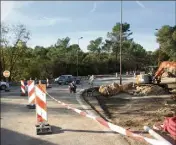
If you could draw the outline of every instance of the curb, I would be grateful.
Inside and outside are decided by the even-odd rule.
[[[85,111],[89,114],[93,115],[94,116],[98,116],[96,111],[93,109],[91,107],[83,98],[83,95],[87,89],[83,89],[81,90],[77,93],[76,94],[76,98],[79,103],[82,107],[83,109],[87,109]]]
[[[99,109],[96,109],[96,107],[93,107],[95,106],[91,104],[86,97],[88,97],[83,95],[87,93],[87,91],[97,88],[98,87],[91,87],[93,88],[83,89],[85,90],[81,93],[83,94],[80,94],[80,99],[81,97],[84,101],[84,103],[85,101],[87,105],[88,104],[94,111],[95,113],[96,111],[97,116],[99,116],[105,120],[112,123],[112,120],[110,119],[106,116],[106,112],[102,109],[101,105],[98,100],[97,97],[98,96],[94,96],[98,106],[99,106]],[[104,114],[103,114],[99,112],[104,112]]]

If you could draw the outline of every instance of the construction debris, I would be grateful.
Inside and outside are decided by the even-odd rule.
[[[135,87],[134,88],[134,84],[131,82],[132,83],[128,83],[123,85],[118,85],[117,83],[113,83],[109,85],[103,85],[99,87],[99,93],[102,95],[106,96],[110,96],[117,95],[117,94],[122,92],[132,94],[130,95],[140,96],[157,95],[161,95],[168,94],[167,88],[166,90],[164,87],[159,87],[161,86],[151,84],[145,85],[139,85]]]
[[[173,117],[174,116],[176,112],[175,111],[175,106],[171,106],[169,107],[163,107],[157,110],[155,111],[157,112],[155,112],[157,116],[159,114],[166,117]]]
[[[112,96],[117,94],[121,92],[129,92],[127,91],[133,87],[133,83],[129,83],[124,85],[118,85],[118,84],[114,82],[115,83],[113,83],[109,85],[104,85],[100,86],[99,91],[102,95],[107,96]]]
[[[141,96],[146,95],[144,96],[151,95],[161,95],[169,93],[163,88],[159,86],[155,85],[145,85],[143,86],[137,86],[135,91],[134,91],[133,95],[143,95]]]
[[[118,94],[121,90],[121,86],[116,83],[113,83],[109,85],[104,85],[100,86],[99,91],[102,95],[106,96],[110,96]]]
[[[176,100],[176,94],[172,94],[174,95],[171,95],[171,100],[172,98],[175,102]]]

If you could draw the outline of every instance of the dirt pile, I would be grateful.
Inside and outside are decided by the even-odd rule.
[[[176,115],[176,110],[175,112],[176,106],[168,106],[170,107],[166,107],[158,108],[160,109],[156,110],[156,113],[155,111],[156,115],[160,115],[161,117],[161,115],[165,117],[174,117],[172,116]]]
[[[145,86],[137,86],[135,91],[134,92],[133,96],[134,95],[160,95],[167,94],[167,91],[163,88],[159,86],[155,85],[149,85]]]
[[[100,86],[99,91],[102,95],[107,96],[111,96],[117,94],[121,91],[121,85],[120,87],[117,83],[113,83],[109,85],[104,85]]]
[[[135,85],[131,82],[132,83],[128,83],[121,86],[122,87],[121,90],[123,92],[127,92],[128,93],[130,89],[131,91],[134,87],[132,86]]]
[[[132,88],[133,84],[134,83],[130,83],[123,85],[118,85],[117,83],[113,83],[109,85],[104,85],[100,86],[99,91],[102,95],[107,96],[112,96],[117,94],[121,92],[128,92],[128,90]]]

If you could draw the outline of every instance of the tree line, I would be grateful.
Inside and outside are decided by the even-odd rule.
[[[158,65],[160,62],[168,60],[172,61],[176,61],[176,26],[172,26],[166,25],[162,26],[156,33],[156,39],[159,44],[159,48],[153,51],[148,51],[139,44],[134,41],[132,37],[133,33],[130,29],[130,24],[126,23],[122,23],[122,35],[120,35],[120,23],[116,23],[112,29],[112,31],[107,33],[107,37],[104,41],[102,37],[95,38],[95,40],[91,40],[87,48],[88,52],[83,52],[77,44],[70,44],[70,37],[62,38],[57,38],[56,43],[48,47],[42,46],[35,46],[34,49],[27,46],[27,43],[31,36],[27,28],[23,25],[16,25],[10,26],[3,24],[1,27],[0,66],[1,74],[1,79],[3,78],[2,73],[5,70],[9,70],[11,73],[10,80],[17,81],[21,79],[37,78],[40,79],[50,78],[55,78],[63,74],[68,74],[77,75],[77,56],[78,58],[78,72],[80,76],[95,74],[108,74],[112,73],[119,72],[120,43],[120,38],[122,41],[122,55],[122,72],[130,71],[135,70],[143,70],[145,66],[154,65]]]

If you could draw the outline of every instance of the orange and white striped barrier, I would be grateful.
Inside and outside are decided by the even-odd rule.
[[[50,84],[49,83],[49,79],[46,79],[46,84],[47,88],[51,88]]]
[[[21,80],[21,96],[25,96],[26,94],[25,86],[24,81],[25,80]]]
[[[35,85],[33,80],[29,80],[28,83],[28,105],[26,105],[30,108],[28,109],[35,109]]]
[[[42,84],[41,85],[41,81],[38,85],[37,84],[35,88],[36,98],[36,117],[37,121],[36,130],[37,135],[41,134],[45,134],[52,133],[50,125],[46,122],[48,121],[47,114],[47,109],[46,94],[46,85]]]

